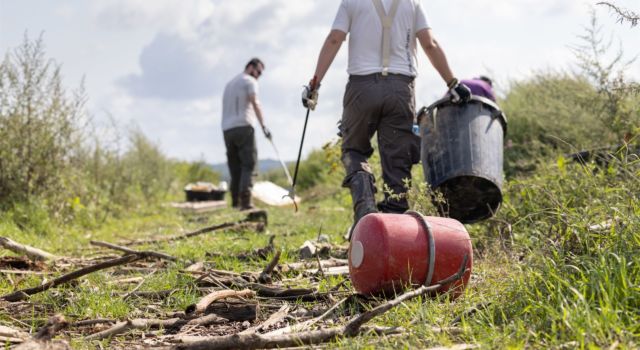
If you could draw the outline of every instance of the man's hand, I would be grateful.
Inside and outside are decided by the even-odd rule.
[[[320,86],[317,80],[317,77],[314,77],[309,83],[309,85],[305,86],[302,95],[302,103],[304,107],[309,109],[314,110],[317,105],[318,101],[318,90]]]
[[[262,129],[265,137],[269,140],[273,139],[272,138],[272,135],[270,131],[266,126],[262,126]]]
[[[458,103],[465,103],[469,101],[471,97],[471,91],[466,85],[459,83],[458,79],[455,78],[448,83],[449,93],[452,102],[457,104]]]

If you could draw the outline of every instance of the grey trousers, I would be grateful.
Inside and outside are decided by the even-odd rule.
[[[411,167],[420,161],[420,138],[411,132],[415,113],[414,87],[413,78],[408,76],[391,74],[385,77],[380,74],[373,74],[364,76],[351,76],[346,87],[343,104],[343,112],[340,129],[343,138],[342,147],[342,161],[347,173],[342,186],[349,187],[351,177],[358,171],[372,172],[367,160],[373,153],[371,139],[376,132],[381,162],[385,197],[384,201],[378,203],[378,209],[383,212],[394,213],[401,213],[409,209],[405,194],[411,179]],[[391,191],[395,196],[391,196],[387,189]]]
[[[251,191],[256,174],[257,152],[254,128],[250,126],[243,126],[224,131],[224,137],[227,153],[227,158],[231,179],[230,190],[232,195],[233,203],[237,205],[239,193]]]

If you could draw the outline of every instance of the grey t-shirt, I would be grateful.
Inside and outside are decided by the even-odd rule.
[[[258,95],[258,83],[255,78],[243,72],[231,80],[225,87],[223,98],[222,129],[224,131],[234,128],[244,126],[254,126],[256,118],[255,112],[249,100],[250,95]]]

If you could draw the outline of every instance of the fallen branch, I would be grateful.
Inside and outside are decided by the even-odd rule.
[[[305,345],[313,345],[327,342],[342,336],[353,337],[363,332],[363,324],[382,314],[405,301],[438,290],[444,285],[461,279],[466,271],[467,255],[463,260],[460,270],[454,275],[431,286],[422,286],[417,289],[403,294],[394,299],[351,319],[345,326],[327,329],[290,334],[270,336],[253,333],[249,334],[239,334],[210,338],[184,345],[178,345],[173,349],[180,350],[223,349],[233,349],[237,348],[250,349],[278,348]]]
[[[58,258],[58,257],[52,254],[37,248],[32,247],[18,243],[8,238],[4,237],[0,237],[0,246],[1,246],[15,253],[27,255],[30,259],[39,261],[54,260]]]
[[[271,261],[269,263],[261,273],[258,278],[259,283],[271,283],[272,279],[271,275],[278,264],[281,254],[281,250],[278,250]]]
[[[90,319],[88,320],[76,321],[70,325],[71,328],[78,327],[82,327],[93,326],[103,324],[112,324],[117,322],[111,319]]]
[[[265,334],[269,336],[274,336],[286,334],[296,332],[300,332],[308,330],[312,326],[318,322],[322,321],[329,317],[333,312],[345,302],[349,297],[344,298],[335,304],[321,315],[317,317],[294,325],[279,329],[273,331]]]
[[[86,341],[100,340],[113,337],[127,332],[134,329],[142,330],[163,328],[164,329],[176,329],[186,325],[197,326],[206,326],[214,324],[219,324],[228,322],[228,320],[215,315],[208,315],[194,319],[173,318],[165,320],[157,319],[136,319],[128,320],[116,323],[115,325],[108,329],[85,337]]]
[[[191,232],[181,235],[176,236],[157,239],[139,240],[131,242],[126,243],[127,246],[164,243],[182,240],[207,233],[230,228],[238,229],[252,226],[256,226],[258,231],[264,230],[264,224],[262,223],[249,222],[244,220],[237,222],[225,223],[208,227]]]
[[[256,333],[261,330],[267,329],[272,326],[282,321],[288,315],[290,308],[289,304],[285,304],[275,313],[270,316],[267,320],[259,325],[249,328],[239,333],[240,334],[245,334]]]
[[[383,314],[394,307],[408,300],[437,290],[447,284],[461,279],[466,271],[466,266],[468,259],[468,255],[465,255],[459,271],[455,274],[431,286],[424,285],[412,291],[407,292],[392,300],[378,306],[356,317],[347,323],[345,327],[345,336],[354,336],[363,324],[378,316]]]
[[[163,253],[152,251],[138,251],[134,250],[107,242],[97,241],[90,241],[90,244],[127,253],[128,254],[136,254],[141,255],[145,257],[149,257],[176,262],[180,260],[175,257]]]
[[[95,265],[89,266],[67,274],[36,287],[20,290],[0,297],[0,300],[5,300],[11,302],[21,301],[26,299],[31,295],[45,291],[49,289],[69,282],[88,274],[98,271],[116,266],[127,264],[144,258],[144,256],[133,254],[116,259],[106,261]]]
[[[25,332],[4,326],[0,325],[0,341],[2,342],[21,343],[29,339],[29,334]]]
[[[237,334],[224,336],[199,338],[197,337],[183,337],[182,340],[190,343],[174,346],[173,350],[209,350],[214,349],[218,350],[231,349],[265,349],[278,348],[297,347],[303,345],[313,345],[325,343],[341,336],[345,327],[335,327],[333,328],[304,332],[289,335],[269,336],[261,335],[256,333],[246,334]],[[390,328],[378,327],[362,328],[363,332],[371,331],[379,335],[388,335],[397,334],[403,331],[401,328]]]
[[[67,341],[61,340],[52,340],[56,333],[68,326],[68,324],[62,315],[53,315],[47,322],[44,327],[41,328],[34,337],[14,348],[14,350],[62,350],[71,349]]]
[[[207,295],[201,299],[198,303],[193,305],[189,305],[186,309],[186,314],[199,314],[204,313],[208,306],[216,301],[228,298],[235,298],[254,297],[256,292],[246,289],[241,291],[227,290],[215,291]]]

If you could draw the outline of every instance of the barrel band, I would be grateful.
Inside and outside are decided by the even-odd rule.
[[[427,235],[427,240],[429,249],[428,270],[426,279],[424,284],[426,287],[430,286],[433,278],[436,252],[435,251],[435,244],[433,232],[432,228],[430,224],[426,219],[424,215],[416,211],[409,210],[404,213],[410,215],[419,221],[425,230]]]

